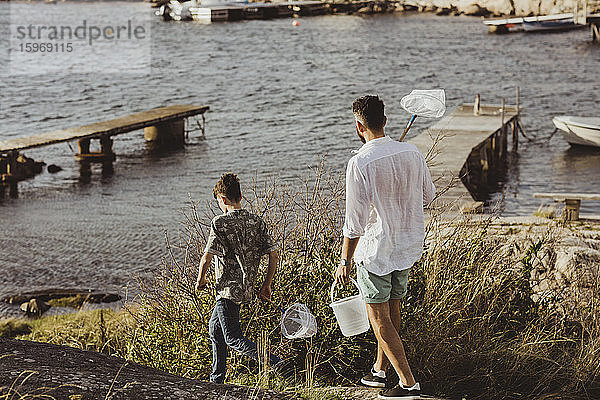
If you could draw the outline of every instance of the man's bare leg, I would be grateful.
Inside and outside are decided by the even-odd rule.
[[[391,318],[389,301],[384,303],[367,303],[367,309],[370,321],[379,345],[381,345],[383,352],[400,377],[401,383],[406,387],[412,387],[416,383],[406,357],[404,347]]]
[[[389,300],[390,313],[391,319],[395,328],[398,333],[401,325],[401,320],[400,305],[403,300],[397,299]],[[382,347],[378,340],[377,353],[377,357],[373,368],[377,371],[386,371],[390,365],[388,358],[386,357]]]

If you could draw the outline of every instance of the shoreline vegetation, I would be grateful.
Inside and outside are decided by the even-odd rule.
[[[563,223],[555,220],[533,219],[505,221],[494,216],[450,216],[435,208],[427,227],[428,237],[425,254],[411,272],[408,295],[402,309],[404,323],[400,335],[404,338],[408,357],[426,392],[441,397],[489,400],[517,398],[538,399],[587,399],[600,398],[600,222]],[[272,303],[253,302],[241,310],[246,335],[259,343],[260,350],[269,349],[295,362],[295,375],[285,379],[272,373],[264,362],[254,363],[236,354],[230,354],[227,383],[293,393],[308,399],[345,399],[329,389],[333,386],[353,386],[372,363],[376,341],[371,331],[354,337],[342,337],[329,305],[328,294],[339,255],[344,205],[344,184],[342,176],[333,176],[321,165],[295,189],[273,180],[253,181],[245,190],[246,208],[261,215],[270,227],[282,255],[274,283]],[[167,238],[167,253],[152,282],[141,282],[141,295],[122,311],[96,310],[30,320],[7,320],[0,322],[0,337],[44,342],[101,352],[187,378],[206,380],[212,363],[207,324],[214,301],[213,290],[197,294],[194,289],[198,265],[212,217],[217,211],[212,203],[202,204],[190,201],[181,238]],[[310,340],[288,341],[280,335],[278,305],[284,308],[296,302],[307,304],[318,320],[318,333]]]
[[[573,12],[576,0],[452,0],[374,0],[369,2],[361,1],[346,1],[334,0],[325,2],[329,4],[331,13],[355,14],[371,14],[401,12],[416,12],[433,13],[439,15],[457,16],[461,15],[491,17],[516,16],[533,16]],[[118,2],[122,1],[133,2],[148,2],[156,6],[167,3],[169,0],[60,0],[60,2]],[[26,2],[50,2],[47,0],[29,0]],[[347,7],[348,4],[357,4],[357,7]],[[260,0],[248,2],[261,2]],[[266,2],[279,2],[266,0]],[[587,10],[593,13],[594,10]],[[9,2],[10,0],[0,0]]]

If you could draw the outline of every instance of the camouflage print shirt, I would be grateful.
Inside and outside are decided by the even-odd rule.
[[[205,251],[216,256],[215,270],[217,299],[224,298],[231,300],[238,304],[248,302],[252,299],[252,292],[256,282],[261,256],[276,250],[276,246],[262,218],[243,209],[237,209],[216,217],[212,220],[210,233],[206,244]]]

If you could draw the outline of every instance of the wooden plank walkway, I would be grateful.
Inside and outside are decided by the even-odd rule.
[[[481,105],[480,115],[474,115],[473,104],[464,104],[432,126],[408,141],[416,146],[426,157],[428,153],[434,157],[430,163],[430,170],[438,192],[455,182],[438,200],[434,206],[457,208],[472,207],[474,202],[478,197],[472,188],[467,188],[461,180],[470,180],[468,175],[478,172],[472,167],[473,160],[477,163],[481,163],[483,169],[490,169],[489,149],[493,151],[499,159],[504,159],[506,151],[506,144],[508,124],[516,120],[517,114],[516,106],[505,106],[503,126],[501,106],[489,105]]]
[[[63,142],[87,138],[94,138],[102,135],[111,136],[121,134],[167,122],[179,120],[195,115],[202,114],[209,110],[209,107],[204,105],[174,105],[172,106],[162,107],[110,120],[67,129],[54,131],[26,137],[19,137],[0,141],[0,153],[16,150],[17,151]]]

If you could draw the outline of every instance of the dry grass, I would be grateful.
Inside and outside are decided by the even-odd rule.
[[[33,320],[16,320],[28,329],[9,336],[14,338],[69,346],[80,349],[100,352],[110,355],[122,357],[127,355],[128,344],[126,332],[132,331],[133,318],[130,313],[125,311],[99,310],[92,310],[88,311],[80,311],[75,313],[55,316],[49,316]]]
[[[489,233],[493,217],[476,222],[466,219],[446,220],[437,211],[428,225],[428,246],[423,258],[411,271],[408,296],[403,306],[403,325],[401,331],[413,369],[430,392],[455,398],[486,399],[526,398],[531,399],[600,398],[600,299],[588,299],[568,318],[560,317],[545,305],[533,302],[529,279],[533,260],[539,251],[556,239],[551,235],[518,251],[507,251],[504,238]],[[376,344],[371,332],[349,338],[341,336],[329,305],[328,292],[340,252],[344,194],[342,177],[330,175],[322,165],[295,189],[273,180],[255,181],[245,190],[246,207],[266,219],[283,255],[275,278],[273,304],[254,302],[241,309],[245,335],[297,363],[296,377],[285,381],[268,371],[264,363],[254,364],[235,354],[230,355],[228,382],[295,391],[313,398],[336,398],[318,388],[333,384],[353,384],[372,363]],[[153,282],[144,284],[137,308],[130,311],[134,322],[114,325],[106,318],[105,341],[98,325],[98,316],[86,323],[56,320],[57,329],[44,329],[45,335],[34,332],[28,337],[103,351],[109,342],[113,352],[138,362],[187,377],[207,379],[212,359],[207,325],[214,302],[213,293],[196,293],[194,289],[198,265],[210,221],[216,210],[212,205],[202,205],[191,201],[183,236],[175,242],[167,240],[169,252]],[[283,339],[278,326],[280,315],[276,305],[284,307],[295,302],[305,303],[317,317],[319,331],[312,341]],[[125,332],[126,340],[113,339]],[[596,282],[595,294],[600,293],[600,284]]]
[[[599,331],[597,324],[599,313],[596,303],[569,321],[561,320],[548,309],[533,301],[529,278],[531,260],[542,246],[551,246],[552,235],[520,252],[505,252],[504,241],[488,233],[493,217],[477,222],[466,219],[446,221],[443,214],[437,212],[428,225],[429,246],[421,261],[412,270],[408,296],[403,308],[405,322],[401,333],[406,342],[410,360],[419,377],[433,393],[446,396],[491,399],[526,397],[531,398],[581,398],[598,392]],[[246,191],[247,208],[263,216],[268,222],[281,249],[282,257],[274,291],[274,303],[284,307],[292,302],[306,303],[317,317],[320,330],[311,343],[304,341],[287,341],[281,337],[278,329],[279,313],[273,305],[254,302],[244,309],[242,318],[246,323],[246,332],[252,339],[265,341],[267,331],[269,346],[286,357],[296,360],[298,371],[295,380],[287,382],[266,377],[265,372],[237,355],[232,356],[229,381],[251,385],[270,386],[281,390],[287,386],[298,390],[332,384],[353,384],[371,362],[376,343],[371,332],[347,339],[341,336],[328,306],[327,293],[340,250],[343,209],[343,180],[339,177],[331,177],[321,165],[296,191],[273,181],[255,182]],[[211,295],[196,295],[193,290],[197,264],[214,209],[193,203],[187,219],[187,239],[173,249],[151,298],[147,298],[141,309],[149,313],[137,326],[155,329],[159,321],[169,321],[169,331],[166,335],[161,324],[159,338],[177,338],[179,331],[193,336],[189,341],[170,340],[161,360],[167,355],[173,356],[163,367],[188,376],[207,377],[210,362],[209,345],[205,327],[212,303]],[[141,361],[156,363],[154,359]]]

